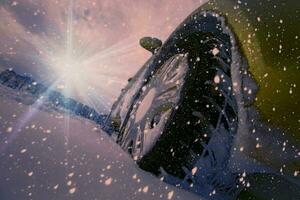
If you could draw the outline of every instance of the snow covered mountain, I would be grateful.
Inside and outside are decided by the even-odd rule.
[[[71,114],[85,118],[94,122],[98,124],[102,127],[104,127],[105,120],[107,116],[99,114],[96,110],[75,100],[71,98],[66,97],[59,92],[48,88],[42,84],[38,83],[31,78],[30,77],[18,75],[17,73],[12,70],[4,70],[0,75],[0,84],[15,90],[10,97],[22,103],[27,105],[38,104],[41,109],[63,110],[63,112],[68,112]]]
[[[84,118],[73,115],[69,116],[53,110],[42,110],[33,105],[28,105],[12,100],[9,96],[16,91],[0,84],[0,200],[13,200],[35,199],[54,200],[73,199],[106,200],[121,199],[127,200],[138,199],[151,200],[164,199],[199,200],[199,196],[197,196],[164,183],[150,174],[144,172],[138,168],[130,157],[104,132],[94,123]]]

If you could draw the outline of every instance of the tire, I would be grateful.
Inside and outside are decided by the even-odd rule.
[[[224,19],[217,14],[209,12],[195,12],[180,25],[159,50],[145,65],[126,88],[112,109],[110,120],[113,124],[114,119],[118,119],[119,128],[116,133],[116,140],[137,162],[141,168],[158,176],[163,171],[180,179],[184,179],[187,170],[191,170],[203,152],[214,132],[225,129],[231,142],[238,129],[240,118],[239,112],[246,104],[250,105],[253,101],[253,96],[257,88],[252,88],[251,92],[243,90],[242,80],[247,78],[252,81],[251,75],[247,70],[247,63],[236,45],[235,38],[226,24]],[[233,58],[238,55],[244,63],[236,63]],[[226,142],[227,147],[227,159],[232,145]]]

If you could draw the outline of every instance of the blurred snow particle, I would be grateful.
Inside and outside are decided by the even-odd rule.
[[[219,75],[217,75],[214,77],[214,81],[216,84],[220,83],[220,79]]]
[[[105,185],[108,185],[106,186],[111,185],[113,179],[111,178],[109,178],[105,180]]]
[[[13,1],[11,4],[11,6],[17,6],[18,4],[18,2],[17,1]]]
[[[47,128],[46,133],[51,133],[51,131],[52,130],[48,129]]]
[[[138,159],[138,156],[134,156],[133,159],[135,161],[139,160]]]
[[[22,153],[22,154],[27,152],[27,149],[23,149],[19,152],[21,153]]]
[[[257,21],[260,22],[261,20],[261,18],[259,17],[257,17]]]
[[[246,172],[243,172],[242,177],[246,177]]]
[[[192,175],[195,175],[198,169],[199,168],[195,167],[192,169]]]
[[[74,187],[70,189],[69,192],[71,194],[75,193],[76,191],[76,187]]]
[[[212,51],[213,55],[215,56],[220,52],[218,48],[214,48]]]
[[[11,133],[13,129],[12,127],[8,127],[6,131],[7,133]]]
[[[149,188],[149,186],[145,186],[143,189],[143,192],[146,193],[148,192]]]
[[[68,181],[67,184],[69,186],[73,185],[72,184],[72,181]]]
[[[137,174],[135,174],[131,177],[134,179],[137,179]]]
[[[244,147],[240,147],[240,151],[243,152],[244,151]]]
[[[59,186],[59,184],[56,185],[52,188],[55,190],[57,190]]]
[[[175,191],[170,191],[167,196],[169,197],[167,197],[169,200],[173,198],[174,192]]]

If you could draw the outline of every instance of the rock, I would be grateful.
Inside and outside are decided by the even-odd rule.
[[[149,51],[153,54],[162,46],[162,41],[157,38],[151,37],[142,37],[144,38],[140,39],[140,45],[144,48]]]

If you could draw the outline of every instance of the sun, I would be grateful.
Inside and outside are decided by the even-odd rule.
[[[56,80],[54,85],[52,86],[59,90],[60,90],[64,93],[69,95],[75,92],[78,92],[86,90],[89,86],[88,87],[89,80],[87,80],[87,69],[84,64],[81,60],[72,56],[65,55],[63,56],[53,56],[51,66],[52,70],[55,74]]]
[[[73,10],[74,4],[73,0],[69,0],[69,9],[67,21],[66,34],[65,48],[63,48],[61,52],[57,55],[51,55],[51,58],[47,60],[51,60],[50,66],[51,66],[56,76],[56,81],[54,87],[61,90],[65,93],[69,95],[76,90],[84,91],[88,87],[86,77],[85,79],[86,71],[83,63],[80,59],[79,56],[75,56],[74,53],[76,49],[74,48],[73,27]]]

